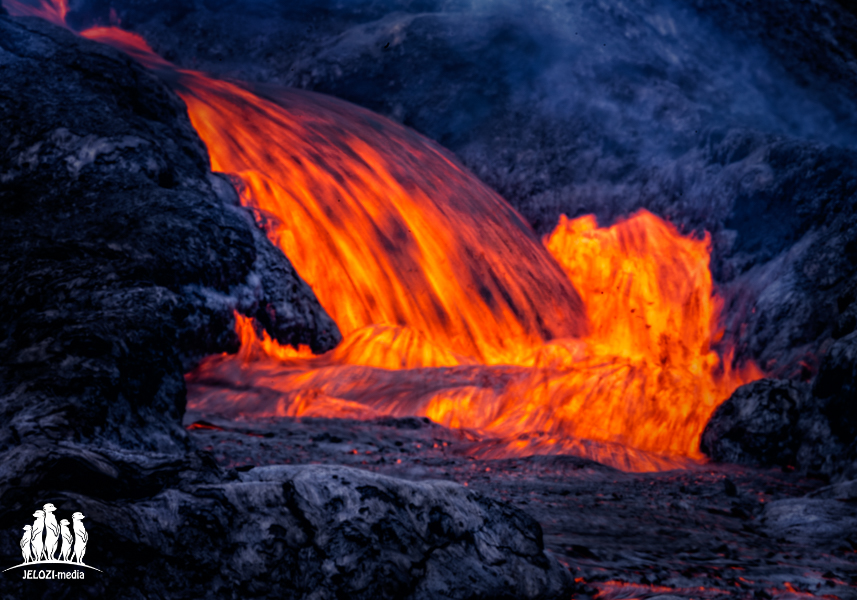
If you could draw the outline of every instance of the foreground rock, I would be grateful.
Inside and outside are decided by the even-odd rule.
[[[833,434],[848,447],[848,454],[857,460],[857,332],[853,332],[836,341],[823,359],[812,389],[814,395],[821,400],[823,413],[828,417]],[[854,463],[853,474],[857,477],[857,462]]]
[[[442,479],[468,485],[467,489],[485,493],[525,510],[543,525],[545,547],[586,584],[576,588],[574,597],[606,599],[673,597],[690,599],[789,598],[789,587],[802,597],[857,599],[857,536],[844,526],[832,538],[804,537],[792,525],[794,534],[777,529],[767,509],[807,496],[814,501],[824,500],[826,515],[856,516],[857,505],[841,492],[827,498],[823,481],[790,470],[708,463],[685,469],[651,473],[626,473],[574,456],[538,456],[493,460],[480,457],[480,450],[492,441],[420,419],[379,419],[368,421],[308,418],[226,418],[190,410],[185,416],[191,437],[204,447],[210,447],[219,464],[239,470],[287,461],[300,466],[316,461],[353,466],[391,476],[421,481]],[[807,527],[811,519],[830,524],[830,518],[807,511],[801,517]]]
[[[413,484],[354,470],[318,467],[278,468],[228,476],[207,454],[198,452],[180,423],[185,405],[184,372],[202,355],[236,349],[233,310],[254,316],[282,343],[306,343],[318,352],[334,346],[340,335],[308,288],[241,207],[229,181],[210,173],[205,150],[189,124],[183,105],[161,83],[121,54],[37,21],[0,18],[0,314],[0,559],[4,568],[20,563],[20,531],[40,506],[51,501],[63,518],[82,511],[90,537],[84,562],[102,570],[77,581],[24,581],[20,568],[0,575],[0,595],[5,598],[54,598],[59,596],[209,598],[260,597],[313,598],[553,598],[568,594],[569,574],[544,552],[539,525],[521,511],[448,483]]]
[[[822,403],[812,395],[809,386],[786,381],[764,379],[741,387],[715,411],[702,434],[700,446],[702,451],[716,461],[767,467],[780,466],[827,477],[840,477],[851,468],[853,438],[837,435],[835,422],[824,412]]]
[[[790,540],[813,544],[823,547],[857,547],[857,480],[850,480],[822,488],[808,494],[804,497],[778,500],[770,503],[766,506],[763,515],[763,523],[769,535]]]
[[[183,372],[200,356],[237,348],[232,311],[266,314],[271,333],[283,342],[311,344],[317,351],[329,349],[340,339],[336,327],[286,260],[256,228],[251,216],[237,205],[237,195],[227,181],[211,174],[205,149],[191,127],[183,105],[163,85],[123,55],[34,20],[21,24],[5,19],[0,22],[0,274],[0,308],[3,335],[0,344],[0,410],[5,427],[0,434],[0,448],[42,435],[50,440],[93,440],[165,452],[180,451],[186,443],[178,422],[182,412]]]
[[[449,482],[410,482],[346,467],[278,466],[253,469],[230,482],[166,489],[151,497],[130,502],[107,503],[79,495],[59,494],[53,500],[60,510],[82,510],[91,521],[88,563],[106,571],[103,575],[86,573],[90,592],[110,591],[111,597],[128,598],[157,595],[174,598],[348,598],[374,600],[381,598],[561,598],[571,584],[568,572],[545,554],[540,526],[524,512]],[[4,581],[4,588],[31,597],[32,582]],[[46,594],[59,592],[66,584],[43,585]]]

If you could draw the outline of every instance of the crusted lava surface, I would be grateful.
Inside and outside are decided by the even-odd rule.
[[[618,598],[726,598],[857,598],[857,537],[843,530],[837,539],[820,540],[807,534],[791,535],[770,522],[770,507],[826,489],[826,481],[808,478],[788,469],[763,469],[744,466],[707,464],[691,469],[652,473],[628,473],[570,455],[484,460],[472,456],[484,442],[475,432],[445,428],[424,418],[385,418],[369,421],[309,418],[226,419],[190,411],[184,420],[192,438],[203,450],[211,452],[221,466],[243,472],[268,464],[329,464],[346,465],[410,480],[450,480],[523,509],[541,523],[546,548],[568,567],[577,581],[579,597]]]

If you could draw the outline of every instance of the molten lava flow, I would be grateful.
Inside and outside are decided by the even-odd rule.
[[[2,4],[9,12],[12,16],[27,16],[40,18],[62,27],[66,27],[66,18],[69,11],[67,0],[38,0],[38,5],[32,5],[19,0],[3,0]]]
[[[682,237],[675,228],[647,211],[640,211],[628,220],[609,228],[600,228],[592,215],[570,220],[563,215],[553,233],[545,240],[545,244],[582,295],[593,326],[589,338],[589,346],[598,345],[597,354],[621,356],[632,360],[655,361],[667,368],[677,366],[690,369],[696,374],[710,371],[720,360],[711,350],[712,332],[716,332],[720,308],[719,301],[713,294],[713,284],[709,269],[709,238],[697,239]]]
[[[174,71],[174,66],[156,54],[142,37],[133,33],[114,27],[93,27],[80,32],[80,36],[109,45],[128,54],[145,66],[151,69]]]
[[[738,386],[762,375],[752,365],[739,372],[732,371],[731,361],[722,362],[711,346],[722,334],[717,330],[721,304],[714,293],[710,272],[708,241],[682,237],[674,227],[645,211],[609,228],[599,228],[591,215],[570,221],[564,217],[546,243],[548,250],[556,257],[585,301],[592,328],[583,345],[556,342],[546,345],[529,380],[511,391],[501,415],[488,427],[508,436],[520,431],[546,431],[554,435],[560,448],[566,436],[614,442],[655,453],[699,457],[698,438],[715,408]]]
[[[431,347],[489,364],[519,364],[548,339],[580,336],[587,329],[583,306],[575,290],[518,214],[431,142],[372,113],[323,96],[297,91],[280,92],[277,104],[258,97],[234,85],[185,72],[177,89],[187,104],[192,123],[207,144],[214,169],[237,175],[243,183],[242,200],[268,218],[270,238],[281,247],[345,335],[376,325],[378,335],[389,335],[389,327],[408,328],[398,338],[424,338]],[[423,359],[414,354],[395,362],[396,367],[436,365],[433,350]],[[390,367],[388,358],[376,363],[367,356],[361,362]]]
[[[346,336],[340,347],[322,356],[281,346],[265,335],[260,340],[250,319],[236,316],[242,343],[240,355],[212,357],[188,377],[190,407],[232,414],[363,418],[417,415],[492,438],[470,448],[481,457],[570,452],[630,470],[665,469],[699,457],[698,438],[713,410],[738,386],[762,375],[754,365],[734,371],[729,347],[716,352],[720,306],[710,276],[708,239],[683,238],[673,226],[644,211],[608,228],[599,228],[593,217],[563,218],[542,246],[518,214],[441,149],[410,130],[344,102],[296,90],[268,90],[266,100],[236,85],[170,67],[137,35],[111,27],[97,27],[80,34],[115,46],[168,76],[188,106],[191,121],[207,145],[214,168],[235,176],[243,204],[253,210]],[[39,15],[62,25],[68,10],[64,1],[31,7],[16,0],[4,0],[12,14]]]
[[[569,453],[594,459],[628,470],[655,470],[682,466],[681,458],[700,458],[698,439],[713,411],[737,386],[762,376],[752,364],[737,372],[711,348],[721,335],[717,328],[720,307],[710,276],[708,240],[682,237],[674,227],[643,210],[627,220],[608,228],[598,228],[592,216],[570,221],[564,217],[545,244],[566,271],[590,310],[591,332],[583,339],[559,339],[546,343],[519,365],[468,364],[424,339],[406,335],[396,328],[357,329],[340,347],[318,358],[280,347],[268,338],[258,342],[249,319],[238,319],[245,341],[240,362],[229,356],[212,359],[190,377],[196,408],[223,411],[231,402],[235,414],[369,418],[384,415],[422,415],[446,426],[472,428],[498,439],[471,448],[481,458],[540,453]],[[430,367],[408,358],[415,348],[433,352]],[[223,381],[231,381],[232,390],[224,390]]]
[[[156,54],[141,36],[112,26],[96,26],[77,33],[83,37],[109,45],[128,54],[148,68],[176,70],[173,65]],[[69,11],[68,0],[41,0],[35,5],[19,0],[2,0],[2,5],[14,16],[20,16],[39,17],[61,27],[68,27],[66,20]],[[115,16],[111,10],[111,21]]]

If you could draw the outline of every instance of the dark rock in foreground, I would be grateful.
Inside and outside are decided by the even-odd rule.
[[[507,504],[494,501],[452,482],[410,482],[348,467],[306,466],[259,467],[230,480],[207,485],[165,489],[154,496],[130,502],[105,503],[89,497],[61,493],[53,501],[59,507],[83,511],[91,522],[90,564],[105,570],[104,575],[88,573],[92,592],[109,590],[112,597],[126,598],[158,595],[173,598],[346,598],[373,600],[384,598],[503,598],[540,599],[561,598],[570,585],[570,574],[545,554],[541,528],[530,516]],[[32,582],[25,582],[19,590],[24,594]],[[61,584],[46,589],[57,593]]]
[[[857,547],[857,480],[850,480],[816,490],[803,497],[777,500],[768,504],[763,512],[763,521],[766,531],[773,536],[822,546],[839,545],[843,547]]]
[[[544,555],[541,529],[534,519],[507,504],[494,501],[452,482],[412,482],[345,467],[309,466],[274,466],[256,468],[240,476],[241,483],[230,486],[237,498],[246,495],[245,505],[260,505],[259,495],[288,508],[295,521],[289,529],[293,533],[281,532],[293,554],[288,561],[305,586],[296,596],[308,595],[318,590],[330,590],[335,597],[366,598],[391,597],[426,598],[558,598],[569,583],[569,573]],[[258,519],[248,520],[249,531],[230,534],[240,538],[243,533],[252,539]],[[292,584],[287,578],[284,588]]]
[[[818,400],[811,395],[809,386],[786,381],[765,379],[748,384],[737,389],[730,398],[715,411],[703,432],[700,446],[702,451],[716,461],[767,467],[779,466],[827,476],[840,475],[849,463],[846,450],[850,440],[839,438],[832,433],[833,423],[821,410]]]
[[[830,515],[842,520],[857,518],[857,505],[845,493],[849,484],[824,487],[824,482],[796,471],[710,463],[679,470],[651,473],[626,473],[574,456],[535,456],[494,460],[474,457],[490,439],[476,439],[467,432],[416,419],[385,418],[368,421],[310,418],[230,418],[189,410],[185,418],[192,438],[212,452],[219,465],[240,471],[267,464],[307,465],[316,462],[354,466],[390,476],[425,482],[440,479],[469,485],[467,489],[485,493],[525,510],[542,525],[545,547],[584,582],[573,597],[606,599],[671,597],[685,599],[788,598],[787,581],[801,597],[857,599],[857,536],[845,526],[834,530]],[[812,502],[806,511],[791,515],[788,530],[777,529],[773,508],[783,503],[799,504],[806,494]],[[813,528],[815,523],[829,535],[802,536],[800,532]]]
[[[851,455],[857,458],[857,332],[853,332],[835,342],[821,362],[819,373],[813,384],[813,394],[823,401],[822,410],[830,421],[832,431],[836,437],[849,447]]]
[[[0,17],[0,339],[0,559],[5,568],[21,561],[17,543],[34,510],[51,501],[64,516],[81,510],[90,537],[85,561],[104,573],[87,571],[84,581],[23,581],[20,569],[0,574],[2,598],[55,598],[59,596],[209,598],[260,597],[313,598],[555,598],[568,594],[569,574],[544,552],[540,525],[521,511],[449,483],[410,483],[346,468],[281,467],[227,476],[208,454],[198,452],[180,424],[185,405],[184,372],[202,355],[236,349],[233,310],[256,316],[281,343],[307,343],[317,351],[332,347],[340,334],[288,262],[256,227],[227,180],[210,173],[205,151],[177,98],[152,76],[120,53],[40,22]]]
[[[183,408],[183,373],[202,355],[237,349],[232,311],[267,314],[271,335],[287,343],[305,343],[324,351],[339,341],[339,331],[286,260],[257,229],[250,214],[238,206],[236,193],[227,181],[211,173],[205,149],[190,125],[184,106],[164,85],[122,54],[31,19],[22,25],[5,18],[0,25],[0,260],[2,332],[0,350],[0,414],[6,427],[0,433],[0,448],[41,436],[53,442],[91,440],[164,452],[181,451],[186,442],[178,424]]]

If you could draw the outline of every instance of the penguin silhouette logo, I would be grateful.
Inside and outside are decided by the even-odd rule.
[[[23,579],[84,579],[84,571],[77,569],[68,570],[69,567],[83,567],[101,572],[101,570],[86,564],[84,560],[90,535],[83,524],[84,513],[75,511],[70,518],[57,519],[57,507],[49,502],[33,513],[34,523],[23,526],[23,535],[20,540],[20,548],[23,560],[21,564],[10,567],[0,572],[4,572],[21,567],[47,564],[58,568],[52,574],[50,570],[25,570]]]
[[[78,563],[83,564],[83,559],[85,552],[88,539],[88,535],[81,521],[84,519],[84,515],[80,512],[76,512],[72,515],[73,521],[73,527],[75,539],[74,546],[74,558]]]

